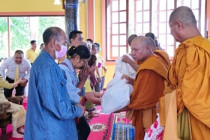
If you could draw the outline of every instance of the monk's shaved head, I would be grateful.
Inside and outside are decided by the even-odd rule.
[[[189,7],[183,6],[176,8],[171,14],[169,20],[169,22],[174,23],[175,21],[179,21],[183,23],[185,25],[192,25],[196,26],[197,24],[196,18],[195,17],[192,11]]]
[[[176,8],[171,14],[169,20],[169,24],[171,31],[171,33],[176,41],[178,42],[182,42],[186,40],[195,36],[199,36],[201,35],[199,29],[197,27],[197,22],[195,17],[192,11],[189,7],[183,6]]]
[[[136,43],[140,45],[141,46],[145,46],[149,47],[150,46],[150,42],[147,37],[143,36],[139,36],[135,38],[134,38],[131,44],[131,45],[135,43],[136,45]]]
[[[132,41],[131,45],[132,55],[135,61],[139,61],[143,62],[145,60],[151,55],[153,54],[152,48],[151,47],[150,42],[148,38],[144,36],[139,36],[137,37]]]

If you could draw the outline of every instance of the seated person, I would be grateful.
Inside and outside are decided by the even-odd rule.
[[[22,127],[25,123],[25,114],[26,114],[25,110],[22,105],[15,104],[11,102],[10,102],[6,99],[4,93],[4,89],[2,88],[5,88],[10,89],[18,86],[18,84],[21,84],[25,81],[21,80],[16,81],[18,82],[12,83],[8,83],[8,82],[3,80],[2,76],[0,74],[0,102],[8,102],[12,105],[11,106],[7,111],[7,112],[11,112],[12,114],[12,129],[13,127],[12,136],[14,138],[23,138],[24,129]],[[23,134],[20,134],[21,133]]]

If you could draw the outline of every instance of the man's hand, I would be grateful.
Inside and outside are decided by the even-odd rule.
[[[129,75],[122,74],[124,75],[120,78],[122,79],[126,79],[128,84],[129,84],[133,85],[134,83],[134,79],[128,76]]]
[[[127,55],[123,55],[122,58],[122,62],[129,63],[132,61]]]
[[[18,86],[19,82],[18,81],[12,84],[13,89],[14,88],[16,88]]]
[[[79,75],[79,81],[86,81],[89,73],[89,66],[87,65],[86,64],[82,70],[80,70]]]
[[[22,80],[20,84],[21,84],[21,86],[25,87],[27,84],[28,80],[24,78],[22,79],[20,80]]]
[[[82,110],[82,113],[80,117],[82,117],[85,113],[85,107],[81,106],[83,105],[77,104],[75,105],[79,106]]]
[[[86,91],[85,96],[89,102],[93,103],[94,104],[99,104],[100,106],[101,102],[101,98],[102,94],[98,92],[87,92]]]
[[[27,84],[28,80],[24,79],[19,79],[19,80],[15,82],[11,85],[13,85],[13,88],[15,88],[20,84],[22,86]]]

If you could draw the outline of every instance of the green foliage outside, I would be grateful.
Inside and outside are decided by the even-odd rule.
[[[39,24],[42,26],[39,26],[39,36],[37,40],[38,40],[38,43],[37,44],[39,45],[43,42],[42,35],[45,30],[46,29],[52,26],[56,26],[61,28],[61,29],[65,30],[65,18],[63,17],[59,17],[59,16],[57,17],[39,17]]]
[[[29,22],[29,18],[27,17],[11,17],[10,20],[10,38],[11,42],[10,40],[11,50],[11,54],[12,56],[16,49],[18,49],[25,50],[26,46],[29,46],[30,38],[30,33]]]
[[[9,18],[10,22],[10,47],[11,51],[10,55],[12,56],[14,54],[15,50],[20,49],[24,51],[25,53],[30,47],[30,42],[32,38],[32,31],[30,31],[34,28],[38,29],[35,31],[37,35],[36,34],[37,46],[37,50],[38,50],[41,43],[43,42],[42,35],[45,29],[49,27],[54,26],[61,27],[59,28],[65,29],[65,19],[62,15],[62,17],[58,16],[53,16],[55,17],[11,17]],[[0,58],[4,57],[8,57],[8,30],[7,17],[0,17]],[[33,24],[33,18],[37,18],[34,20],[38,20],[38,24]],[[39,27],[34,27],[37,26]]]
[[[0,58],[3,57],[7,56],[7,54],[5,54],[5,49],[7,53],[7,49],[6,49],[4,44],[4,40],[7,39],[7,38],[8,37],[3,35],[7,32],[7,18],[3,17],[1,17],[0,20]]]

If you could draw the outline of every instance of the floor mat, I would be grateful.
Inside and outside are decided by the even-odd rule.
[[[112,129],[113,119],[114,115],[112,114],[106,114],[102,113],[101,108],[101,106],[98,106],[96,110],[97,114],[98,112],[98,117],[93,117],[89,122],[89,124],[91,128],[91,132],[88,138],[88,140],[106,140],[110,138],[111,137],[111,133]]]

